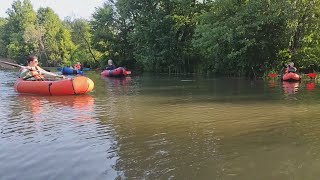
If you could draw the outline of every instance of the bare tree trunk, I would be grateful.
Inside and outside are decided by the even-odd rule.
[[[45,55],[46,59],[46,66],[49,66],[48,62],[49,60],[48,56],[46,52],[44,44],[42,40],[42,37],[39,42],[40,48],[40,54],[44,53],[43,54]]]
[[[96,61],[97,61],[93,53],[89,42],[84,36],[81,32],[80,35],[84,40],[87,45],[89,52],[96,63]]]

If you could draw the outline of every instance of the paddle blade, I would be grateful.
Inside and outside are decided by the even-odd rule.
[[[279,76],[277,74],[273,73],[269,74],[268,73],[268,77],[273,78]]]
[[[305,75],[307,75],[307,76],[311,78],[314,78],[318,75],[315,73],[310,73]]]

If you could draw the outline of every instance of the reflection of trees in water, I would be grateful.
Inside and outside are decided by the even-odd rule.
[[[113,137],[110,141],[112,143],[108,150],[108,159],[115,162],[118,157],[118,140],[117,136],[118,132],[116,131],[123,125],[119,122],[126,121],[131,121],[132,117],[132,110],[134,103],[132,103],[136,94],[137,90],[136,83],[132,81],[131,77],[118,78],[106,77],[102,77],[105,85],[105,92],[101,91],[97,94],[99,97],[96,102],[97,106],[97,113],[99,113],[101,127],[105,127],[108,128],[97,132],[102,134],[106,134],[106,132]],[[123,178],[122,171],[118,171],[118,178]]]
[[[103,77],[104,81],[105,81],[106,93],[102,98],[103,98],[103,103],[106,107],[106,113],[105,115],[109,117],[107,118],[113,119],[119,116],[125,115],[130,117],[132,113],[131,110],[131,105],[130,101],[132,101],[137,94],[136,95],[137,89],[137,87],[130,77],[117,78]]]
[[[318,151],[320,144],[314,140],[318,139],[314,137],[305,140],[305,133],[310,134],[310,126],[303,130],[306,126],[302,126],[294,123],[301,122],[298,124],[307,123],[308,120],[302,119],[296,116],[299,113],[295,113],[291,116],[296,118],[296,121],[289,118],[287,123],[278,123],[277,125],[264,127],[263,129],[256,129],[252,130],[247,133],[232,137],[226,138],[225,137],[223,149],[224,153],[228,158],[224,160],[227,165],[224,172],[226,175],[230,175],[235,179],[313,179],[319,174],[317,170],[320,164],[317,160],[319,157]],[[316,126],[320,126],[318,122]]]
[[[202,104],[201,109],[195,105],[176,106],[162,107],[158,105],[154,107],[141,107],[135,112],[134,120],[118,119],[114,122],[117,144],[116,148],[119,159],[115,167],[117,171],[122,171],[125,177],[135,179],[183,179],[187,178],[194,179],[206,179],[209,177],[213,179],[220,179],[236,177],[240,174],[250,176],[248,172],[251,168],[258,171],[251,174],[257,177],[262,174],[267,174],[263,167],[264,160],[269,163],[275,160],[271,155],[276,155],[283,156],[279,153],[275,154],[263,148],[271,144],[277,146],[277,142],[291,142],[285,138],[281,139],[281,134],[288,124],[278,123],[273,118],[282,118],[288,114],[277,114],[273,110],[280,108],[270,105],[270,109],[258,108],[254,105],[243,106],[223,106],[212,104]],[[276,125],[280,125],[281,129],[273,136],[274,131],[280,126]],[[270,155],[269,159],[258,155]],[[245,117],[252,118],[248,123]],[[255,163],[260,163],[257,169]],[[269,114],[273,117],[268,119]],[[272,165],[267,167],[272,169]],[[227,107],[229,112],[225,111]]]
[[[275,103],[266,103],[260,112],[257,108],[257,104],[248,104],[246,108],[234,107],[234,104],[230,104],[231,108],[225,107],[228,111],[220,120],[226,120],[220,123],[236,126],[237,118],[241,121],[247,121],[241,116],[245,115],[249,118],[257,117],[256,121],[250,122],[258,126],[248,127],[249,123],[235,129],[242,129],[245,133],[232,136],[219,138],[219,134],[214,130],[218,127],[213,117],[201,117],[206,111],[194,110],[197,106],[191,104],[198,101],[192,100],[186,107],[194,107],[177,112],[172,104],[183,107],[183,103],[176,103],[178,98],[159,98],[155,103],[155,96],[147,95],[149,104],[140,104],[139,99],[147,96],[135,98],[133,95],[126,105],[131,108],[132,115],[126,117],[125,109],[122,105],[121,96],[111,91],[109,93],[115,101],[110,101],[108,107],[112,106],[117,113],[112,116],[104,116],[103,123],[109,123],[114,129],[114,135],[115,143],[110,150],[119,158],[114,169],[120,172],[119,178],[138,179],[183,179],[187,178],[194,179],[229,179],[240,177],[237,179],[251,179],[245,177],[255,177],[253,179],[272,179],[272,173],[276,177],[281,177],[280,169],[284,171],[290,171],[290,166],[296,169],[304,156],[299,156],[300,151],[296,149],[294,141],[298,136],[294,129],[290,125],[290,118],[294,118],[296,113],[289,112],[292,110],[298,110],[298,108],[292,108],[282,101]],[[278,92],[280,101],[283,97],[283,87],[279,80]],[[212,104],[209,105],[214,108],[207,111],[220,113]],[[234,121],[227,121],[229,116],[235,116]],[[295,163],[286,166],[288,159]],[[191,111],[195,113],[203,113],[195,117]],[[203,119],[213,120],[213,122],[207,122]],[[108,113],[112,114],[111,110],[107,108]],[[229,127],[223,130],[233,130]],[[239,106],[244,104],[236,102]],[[306,150],[302,148],[302,153]]]
[[[196,178],[205,178],[204,174],[209,174],[215,177],[221,176],[223,166],[218,155],[219,144],[217,144],[218,140],[213,134],[213,131],[208,131],[195,128],[187,128],[183,130],[178,130],[174,127],[164,126],[158,128],[156,124],[154,127],[144,127],[143,124],[127,127],[127,129],[117,129],[118,148],[117,148],[119,159],[116,165],[116,170],[123,172],[124,177],[135,179],[184,179],[185,177]]]
[[[173,178],[182,179],[188,176],[196,178],[197,177],[205,178],[202,173],[213,174],[217,177],[221,176],[223,166],[218,155],[219,143],[219,138],[215,136],[214,127],[208,128],[195,121],[190,121],[189,115],[185,116],[183,111],[177,114],[173,107],[171,112],[165,112],[160,109],[154,109],[154,111],[161,111],[158,113],[152,111],[152,106],[145,109],[138,109],[142,107],[132,100],[122,105],[123,101],[119,100],[118,96],[119,103],[110,101],[105,104],[106,108],[101,108],[106,110],[101,119],[101,123],[110,125],[113,129],[115,142],[108,152],[110,152],[110,158],[117,156],[118,160],[114,168],[120,173],[118,178],[141,179],[168,179]],[[179,122],[175,123],[167,120],[169,118],[182,118],[186,117],[186,122]],[[130,108],[132,112],[126,111]],[[112,105],[114,109],[109,108]],[[171,114],[176,117],[171,117]]]
[[[299,154],[297,152],[297,159],[294,159],[291,163],[288,159],[288,163],[290,163],[295,167],[291,172],[291,176],[292,174],[299,179],[313,179],[318,178],[320,174],[318,170],[320,166],[320,162],[318,161],[320,158],[319,150],[320,148],[320,143],[319,139],[320,135],[319,127],[320,129],[319,108],[320,108],[319,104],[310,104],[300,107],[300,113],[296,113],[296,117],[292,120],[292,125],[297,133],[299,138],[295,139],[294,144],[295,142],[296,148],[300,149]]]
[[[194,110],[197,106],[192,104],[190,109],[185,109],[180,112],[175,110],[175,106],[170,106],[171,97],[164,99],[162,104],[152,101],[153,96],[148,96],[151,102],[147,108],[145,103],[141,105],[135,97],[126,103],[131,109],[133,115],[127,116],[122,112],[126,112],[121,103],[121,93],[108,92],[115,101],[110,101],[108,107],[112,105],[117,113],[110,116],[105,115],[103,122],[108,123],[113,127],[115,143],[110,150],[119,158],[114,169],[120,172],[119,178],[138,179],[256,179],[290,179],[290,177],[299,177],[295,175],[303,175],[303,171],[298,169],[301,164],[305,172],[310,172],[305,165],[305,161],[313,163],[312,156],[309,152],[308,147],[304,146],[306,142],[301,137],[299,128],[292,125],[292,119],[296,118],[296,123],[304,117],[297,118],[297,114],[305,115],[305,109],[297,106],[281,102],[262,104],[261,111],[257,108],[257,104],[250,104],[246,107],[241,108],[242,103],[237,103],[238,107],[232,103],[221,112],[211,104],[212,109],[207,111]],[[231,124],[224,129],[215,122],[214,113],[209,114],[213,117],[200,117],[210,111],[220,114],[227,110],[230,112],[220,116],[221,124]],[[242,130],[243,132],[219,138],[218,128],[228,131]],[[279,80],[278,93],[281,101],[284,93],[282,84]],[[299,88],[299,93],[291,95],[302,97],[306,93]],[[243,116],[251,119],[251,123],[238,123],[247,121]],[[291,176],[293,171],[299,171],[299,173]],[[202,113],[197,117],[192,113]],[[316,140],[315,136],[309,139]],[[203,119],[213,120],[207,122]],[[178,103],[177,107],[183,105]],[[234,126],[239,126],[233,129]]]
[[[289,123],[282,127],[277,126],[276,130],[272,130],[274,137],[275,131],[279,131],[279,135],[277,138],[273,138],[275,142],[282,138],[287,138],[287,140],[280,143],[281,147],[275,147],[269,151],[274,151],[273,156],[270,156],[272,162],[269,163],[271,167],[269,167],[274,174],[276,174],[283,179],[313,179],[319,175],[320,175],[317,170],[320,166],[319,162],[314,160],[320,158],[318,151],[320,145],[318,140],[320,135],[318,130],[320,126],[318,116],[319,109],[318,100],[320,97],[318,93],[314,93],[317,87],[317,83],[313,80],[308,81],[296,82],[283,82],[283,91],[288,99],[300,100],[290,105],[288,104],[285,105],[286,109],[284,110],[288,115]],[[263,165],[266,171],[265,162]]]
[[[134,79],[131,77],[127,76],[127,77],[116,78],[112,77],[102,77],[105,82],[105,86],[108,92],[111,92],[115,94],[116,95],[125,95],[129,96],[133,95],[137,95],[138,87],[137,89],[138,83],[138,79],[136,76]]]

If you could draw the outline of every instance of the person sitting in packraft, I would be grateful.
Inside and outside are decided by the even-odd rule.
[[[108,66],[107,64],[106,70],[112,70],[116,69],[115,65],[114,65],[112,60],[110,58],[108,61]]]
[[[292,62],[290,62],[287,66],[285,72],[286,73],[296,73],[297,69],[298,68],[294,67],[294,63]]]
[[[21,68],[19,77],[23,79],[24,80],[39,81],[43,81],[47,79],[42,75],[46,75],[46,77],[51,77],[55,78],[57,77],[61,78],[65,78],[64,76],[60,76],[56,74],[46,71],[40,67],[38,65],[38,60],[36,56],[29,56],[27,60],[27,66]]]
[[[81,70],[82,69],[81,64],[82,63],[78,62],[74,65],[74,68],[73,69],[77,70]]]

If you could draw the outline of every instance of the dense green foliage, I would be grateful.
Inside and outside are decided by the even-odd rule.
[[[307,69],[311,64],[313,69],[320,64],[320,1],[316,0],[219,0],[206,1],[186,0],[120,0],[107,2],[93,13],[91,20],[65,18],[62,22],[51,8],[40,8],[35,13],[29,0],[16,0],[8,11],[8,17],[0,19],[0,56],[15,59],[22,63],[27,55],[31,53],[37,54],[44,65],[70,65],[78,61],[90,67],[104,67],[108,59],[113,59],[118,66],[122,66],[155,72],[182,73],[198,72],[242,76],[256,76],[271,71],[279,71],[283,64],[293,60],[300,69]]]

